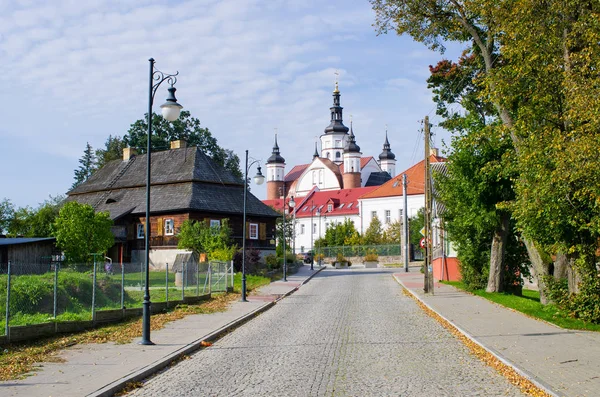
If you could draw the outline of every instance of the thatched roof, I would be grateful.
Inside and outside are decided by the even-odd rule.
[[[196,211],[226,214],[241,214],[243,210],[243,181],[212,161],[200,148],[190,147],[151,153],[151,213],[158,213],[180,211]],[[75,201],[92,205],[98,211],[108,211],[113,220],[128,214],[140,215],[145,214],[146,196],[146,154],[136,156],[127,161],[115,160],[108,163],[85,182],[68,192],[68,201]],[[247,214],[253,216],[277,217],[280,215],[248,192],[247,203]]]

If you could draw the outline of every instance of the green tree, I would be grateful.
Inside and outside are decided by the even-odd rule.
[[[421,208],[416,215],[408,219],[409,231],[409,243],[414,247],[420,247],[420,242],[423,237],[421,231],[424,227],[424,208]]]
[[[111,227],[113,223],[109,216],[108,212],[95,212],[92,206],[75,202],[69,202],[62,207],[56,220],[54,226],[55,234],[57,241],[57,245],[65,254],[68,263],[89,263],[91,258],[91,253],[105,253],[114,243],[114,237],[111,231]]]
[[[283,217],[277,219],[276,226],[276,231],[277,241],[276,252],[277,256],[283,256],[283,235],[284,237]],[[294,230],[293,220],[288,218],[286,215],[285,232],[286,250],[288,253],[292,251],[292,246]]]
[[[382,244],[400,244],[402,237],[403,232],[402,223],[400,220],[397,220],[387,225],[386,229],[383,231],[382,240]]]
[[[122,138],[118,136],[109,135],[105,143],[105,147],[102,149],[97,149],[95,152],[95,169],[101,169],[104,165],[110,161],[120,159],[122,158],[123,149],[127,146]]]
[[[0,203],[0,234],[6,233],[14,213],[14,206],[10,200],[5,197]]]
[[[92,175],[95,170],[95,156],[92,147],[88,142],[86,145],[83,156],[79,159],[80,167],[74,171],[74,177],[75,181],[71,187],[72,190],[79,185],[84,182]]]
[[[381,222],[377,216],[372,218],[370,223],[363,236],[363,243],[367,245],[376,245],[381,244],[382,240],[382,235],[383,231]]]
[[[328,246],[331,247],[349,245],[360,245],[360,235],[356,229],[353,221],[349,218],[345,218],[344,222],[340,223],[331,223],[325,232],[325,236],[320,241],[322,247]]]
[[[220,226],[210,226],[209,220],[197,221],[187,220],[182,224],[178,238],[178,248],[183,249],[189,249],[197,254],[206,253],[209,259],[221,259],[224,253],[232,254],[231,237],[231,230],[228,219],[222,219]]]
[[[241,178],[243,175],[240,168],[240,162],[239,157],[230,150],[220,147],[216,139],[207,128],[201,127],[200,121],[196,118],[191,117],[190,111],[182,111],[179,119],[173,122],[169,122],[159,115],[153,113],[152,125],[153,129],[152,134],[152,148],[156,151],[166,150],[170,148],[170,142],[175,140],[184,139],[192,146],[197,146],[213,159],[218,164],[224,167],[235,175]],[[136,121],[131,126],[127,134],[123,138],[123,143],[127,146],[137,148],[140,153],[145,153],[147,146],[147,131],[148,127],[146,114],[144,118]]]

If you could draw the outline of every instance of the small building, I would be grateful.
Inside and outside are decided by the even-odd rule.
[[[49,271],[53,255],[57,256],[56,245],[56,238],[52,237],[48,238],[0,238],[0,273],[6,274],[8,269],[8,262],[11,261],[11,274],[40,274]]]
[[[188,147],[183,140],[171,142],[171,150],[153,152],[151,158],[151,182],[149,230],[150,234],[150,265],[156,268],[163,268],[166,263],[173,264],[177,254],[187,251],[177,249],[178,235],[181,225],[187,220],[198,221],[207,220],[211,226],[219,226],[224,219],[228,219],[234,241],[240,248],[242,244],[243,227],[246,228],[246,247],[269,251],[274,250],[275,228],[276,220],[280,215],[251,194],[247,194],[246,214],[247,220],[243,226],[244,182],[217,164],[198,147]],[[133,149],[125,148],[122,159],[109,162],[86,181],[68,193],[67,200],[91,205],[97,211],[107,211],[114,222],[113,232],[116,244],[108,253],[114,262],[129,262],[140,263],[144,261],[145,243],[144,236],[146,220],[146,154],[137,155]]]

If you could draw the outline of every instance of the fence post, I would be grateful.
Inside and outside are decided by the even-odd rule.
[[[212,294],[212,263],[209,262],[208,268],[208,272],[209,290],[209,294]]]
[[[165,280],[165,287],[166,305],[167,310],[168,308],[169,299],[168,295],[169,289],[168,291],[169,286],[168,282],[169,270],[169,266],[167,261],[166,265]]]
[[[92,298],[92,321],[95,325],[95,308],[96,288],[96,275],[97,277],[96,255],[94,255],[93,272],[93,277]]]
[[[182,296],[181,300],[184,301],[185,293],[185,284],[186,278],[187,262],[183,262],[185,263],[182,263]]]
[[[124,287],[125,289],[124,282],[124,273],[125,275],[124,268],[124,264],[122,261],[122,257],[121,259],[121,309],[125,309],[124,298],[125,292]]]
[[[5,333],[7,340],[7,342],[10,342],[9,322],[10,308],[10,297],[11,285],[10,287],[11,281],[11,262],[9,259],[8,263],[7,272],[7,287],[6,306],[5,329]]]
[[[231,290],[233,293],[234,289],[234,263],[232,259],[230,264],[231,266]]]
[[[196,264],[196,272],[197,278],[196,276],[197,288],[196,287],[197,298],[199,295],[199,271],[200,263],[199,260]]]
[[[54,300],[53,311],[53,316],[55,320],[57,316],[57,297],[58,271],[59,263],[55,261],[54,268],[55,266],[54,283],[54,292],[53,296]]]

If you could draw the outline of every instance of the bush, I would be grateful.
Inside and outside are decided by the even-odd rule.
[[[556,280],[551,276],[547,276],[543,279],[546,284],[546,292],[551,301],[561,310],[566,313],[571,317],[580,319],[584,321],[598,324],[600,321],[600,276],[596,274],[582,276],[582,281],[579,285],[579,291],[576,295],[568,293],[567,279]]]
[[[374,249],[369,249],[363,259],[366,262],[377,262],[378,260],[378,255]]]
[[[258,265],[260,261],[260,251],[256,249],[252,248],[246,249],[246,254],[245,267],[247,273],[255,273],[258,269]],[[242,250],[238,250],[235,254],[233,261],[234,261],[234,270],[239,273],[242,269]]]
[[[275,270],[280,268],[281,267],[279,263],[278,262],[277,258],[274,254],[270,254],[265,257],[265,262],[269,270]]]
[[[336,256],[335,262],[345,262],[349,265],[347,266],[351,266],[352,263],[345,257],[344,256],[341,252],[338,252]]]

